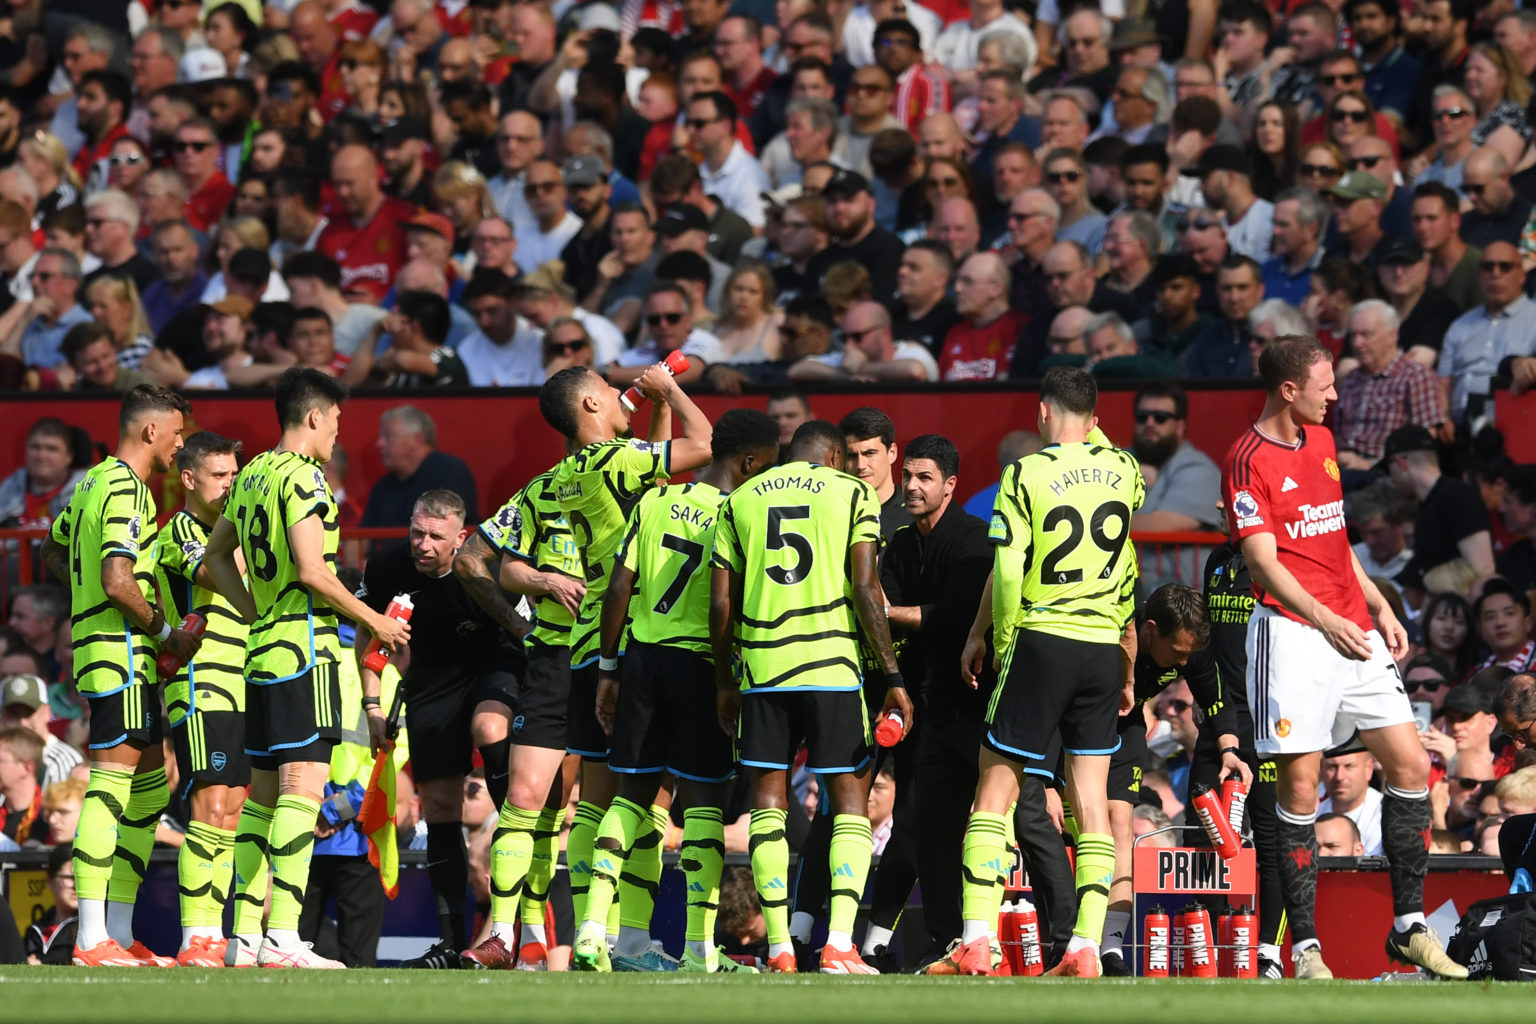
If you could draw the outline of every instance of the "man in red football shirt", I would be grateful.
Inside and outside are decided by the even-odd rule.
[[[218,143],[214,126],[204,118],[194,117],[181,124],[176,130],[172,151],[173,165],[186,184],[188,196],[184,211],[185,218],[195,229],[208,233],[219,223],[235,193],[235,188],[218,168]]]
[[[316,0],[304,0],[295,6],[290,16],[289,34],[300,54],[300,58],[320,76],[321,91],[318,99],[317,108],[323,120],[328,123],[348,107],[351,101],[342,82],[339,68],[340,38],[328,19],[324,10]]]
[[[341,288],[351,302],[380,304],[406,257],[404,224],[418,212],[411,203],[385,194],[380,185],[377,159],[369,148],[355,144],[341,147],[331,159],[331,181],[341,213],[327,227],[318,240],[317,249],[336,260],[342,268]]]
[[[945,381],[988,380],[1006,378],[1012,363],[1014,347],[1028,320],[1026,314],[1009,309],[1010,269],[995,252],[973,254],[962,265],[955,279],[956,309],[962,319],[946,333],[939,358],[940,379]]]
[[[1316,813],[1322,752],[1347,742],[1355,732],[1383,767],[1386,783],[1382,814],[1383,849],[1389,861],[1395,920],[1386,942],[1388,956],[1446,978],[1466,978],[1467,970],[1449,959],[1423,917],[1423,881],[1428,863],[1426,840],[1431,820],[1427,785],[1429,766],[1395,662],[1407,649],[1407,634],[1349,547],[1334,438],[1322,424],[1329,403],[1337,399],[1331,354],[1312,337],[1289,336],[1267,345],[1258,364],[1268,395],[1260,420],[1234,444],[1226,460],[1223,490],[1231,528],[1250,569],[1258,604],[1249,622],[1247,687],[1258,754],[1276,762],[1280,878],[1291,930],[1296,978],[1332,978],[1322,959],[1314,924],[1317,871]]]

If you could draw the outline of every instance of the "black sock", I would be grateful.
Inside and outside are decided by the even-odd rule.
[[[483,760],[487,790],[497,810],[501,809],[509,789],[509,755],[511,743],[510,738],[478,747]]]
[[[1289,813],[1282,807],[1277,809],[1278,825],[1279,871],[1293,944],[1317,938],[1314,920],[1317,879],[1317,862],[1318,850],[1315,829],[1315,813],[1303,818]]]
[[[1423,884],[1428,865],[1427,837],[1431,826],[1431,816],[1427,789],[1412,793],[1388,785],[1385,790],[1382,809],[1382,836],[1383,852],[1389,863],[1389,875],[1393,896],[1394,916],[1423,912]]]
[[[458,821],[427,824],[427,856],[429,880],[434,893],[442,939],[451,943],[456,951],[467,948],[467,940],[464,909],[468,880],[467,855],[462,826]]]

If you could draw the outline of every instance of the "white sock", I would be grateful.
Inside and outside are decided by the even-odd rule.
[[[296,930],[285,930],[269,929],[266,935],[266,942],[279,947],[289,947],[301,945],[302,940]]]
[[[1260,944],[1258,948],[1258,954],[1259,958],[1269,960],[1278,964],[1281,959],[1281,950],[1278,945],[1268,944]]]
[[[714,952],[708,940],[694,940],[688,939],[686,943],[687,949],[697,958],[713,964],[712,956]]]
[[[1404,915],[1399,915],[1394,918],[1394,929],[1400,932],[1407,932],[1414,924],[1423,924],[1427,926],[1427,922],[1425,916],[1422,912],[1416,912]]]
[[[790,926],[791,937],[803,944],[809,944],[812,936],[815,920],[814,916],[807,912],[794,912],[791,917]]]
[[[1066,951],[1068,955],[1074,953],[1086,948],[1097,948],[1098,944],[1092,940],[1074,934],[1069,943]]]
[[[825,945],[826,947],[838,952],[846,952],[853,948],[851,934],[844,931],[829,931]]]
[[[962,943],[967,944],[979,938],[993,939],[993,929],[992,922],[988,921],[967,919],[963,921]]]
[[[1129,911],[1121,911],[1109,910],[1106,914],[1100,953],[1120,953],[1123,944],[1125,931],[1129,924],[1131,915]]]
[[[254,951],[259,951],[263,941],[263,935],[259,933],[253,934],[236,934],[231,936],[230,941],[242,943]]]
[[[542,921],[538,923],[522,923],[522,944],[535,943],[547,945],[545,926]]]
[[[1309,948],[1320,950],[1320,940],[1315,939],[1308,939],[1293,943],[1293,961],[1298,960],[1303,952]]]
[[[223,935],[220,928],[208,926],[184,926],[180,950],[187,950],[194,939],[218,939]]]
[[[134,942],[132,920],[134,905],[110,901],[106,901],[106,929],[109,935],[125,949],[129,948]]]
[[[868,955],[876,954],[882,947],[888,947],[894,935],[893,930],[872,924],[868,926],[863,946],[863,952]]]
[[[489,937],[500,938],[505,943],[510,945],[515,941],[517,925],[515,922],[493,922]]]
[[[621,925],[615,949],[619,955],[628,956],[637,956],[645,952],[651,944],[651,936],[648,928]]]
[[[77,921],[77,944],[83,949],[88,949],[111,937],[107,928],[106,900],[80,898],[78,902]]]
[[[772,959],[784,953],[794,954],[792,943],[769,943],[769,958]]]

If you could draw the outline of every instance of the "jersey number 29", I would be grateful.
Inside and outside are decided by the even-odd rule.
[[[1083,540],[1085,524],[1080,510],[1071,505],[1057,505],[1045,515],[1041,528],[1046,532],[1053,532],[1064,523],[1068,528],[1068,536],[1047,554],[1041,564],[1040,581],[1046,585],[1063,585],[1081,583],[1084,577],[1083,568],[1064,569],[1060,565],[1075,553]],[[1100,505],[1093,513],[1087,525],[1087,532],[1094,545],[1109,555],[1108,559],[1096,574],[1097,579],[1109,579],[1129,536],[1130,509],[1123,502],[1111,501]],[[1116,519],[1118,532],[1112,535],[1106,531],[1106,522]]]

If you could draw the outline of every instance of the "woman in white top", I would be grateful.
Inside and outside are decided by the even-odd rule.
[[[249,51],[258,40],[260,32],[245,9],[236,2],[218,3],[205,18],[204,34],[207,45],[223,57],[228,76],[234,78],[248,78],[247,68],[250,58]]]
[[[216,229],[214,255],[220,269],[209,279],[200,299],[203,304],[211,304],[220,300],[228,294],[226,278],[229,262],[236,252],[246,248],[269,251],[270,235],[262,221],[254,217],[237,216],[227,220]],[[268,285],[261,298],[265,302],[288,301],[289,289],[275,266],[269,275]]]
[[[714,332],[719,339],[723,350],[722,362],[745,364],[777,361],[782,355],[778,330],[784,315],[775,307],[775,289],[771,272],[764,263],[753,261],[739,265],[732,273],[725,284],[721,315],[714,325]]]
[[[560,261],[550,261],[517,280],[514,302],[516,313],[541,331],[550,332],[556,320],[572,319],[581,325],[592,342],[594,365],[606,366],[619,356],[626,348],[623,333],[610,320],[575,305],[574,290],[564,281],[565,265]]]
[[[135,284],[131,278],[104,276],[93,282],[86,291],[86,307],[97,322],[107,329],[118,354],[118,363],[123,369],[138,370],[145,355],[153,348],[153,336]]]

